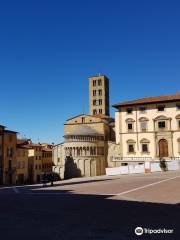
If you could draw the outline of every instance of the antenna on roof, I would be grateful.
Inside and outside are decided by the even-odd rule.
[[[100,72],[99,75],[98,73],[99,77],[101,76]]]

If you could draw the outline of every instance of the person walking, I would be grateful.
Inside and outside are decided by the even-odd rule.
[[[55,185],[54,184],[53,181],[54,183],[54,176],[52,172],[51,177],[51,186]]]

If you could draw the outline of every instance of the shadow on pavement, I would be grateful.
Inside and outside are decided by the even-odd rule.
[[[91,195],[71,194],[71,192],[67,190],[59,190],[59,192],[68,193],[67,195],[43,195],[33,194],[1,194],[0,211],[0,234],[2,240],[22,239],[57,240],[75,239],[80,240],[93,239],[111,240],[115,239],[119,240],[156,239],[160,240],[179,239],[180,233],[180,204],[173,205],[139,202],[135,202],[109,199],[110,196]],[[174,229],[174,234],[145,234],[141,236],[135,236],[134,229],[138,226],[145,228],[160,229],[158,228]],[[50,192],[54,194],[53,188]]]
[[[11,189],[15,188],[19,189],[23,194],[23,189],[25,192],[37,189],[42,189],[42,191],[44,191],[43,189],[46,188],[51,189],[52,187],[50,183],[49,183],[45,185],[43,188],[43,184],[26,185],[10,186],[1,186],[0,189],[0,193],[7,192],[9,191],[10,193],[13,192],[8,190]],[[61,186],[77,185],[84,184],[84,183],[89,184],[99,182],[110,181],[120,179],[118,178],[114,179],[104,179],[88,180],[84,181],[80,180],[79,181],[71,182],[60,183],[54,182],[54,186],[56,187]],[[57,190],[58,192],[60,191],[58,190]],[[40,190],[39,191],[40,193]]]

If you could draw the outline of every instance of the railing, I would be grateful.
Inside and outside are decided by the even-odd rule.
[[[119,161],[149,161],[154,160],[150,157],[112,157],[112,161],[118,162]]]
[[[111,157],[110,160],[115,162],[124,161],[159,161],[159,160],[158,158],[146,157]],[[176,160],[180,161],[180,157],[170,157],[165,160]]]

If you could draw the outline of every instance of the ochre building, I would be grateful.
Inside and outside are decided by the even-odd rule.
[[[16,182],[17,173],[16,168],[16,154],[17,132],[8,130],[6,130],[5,126],[0,125],[0,184],[15,184]]]

